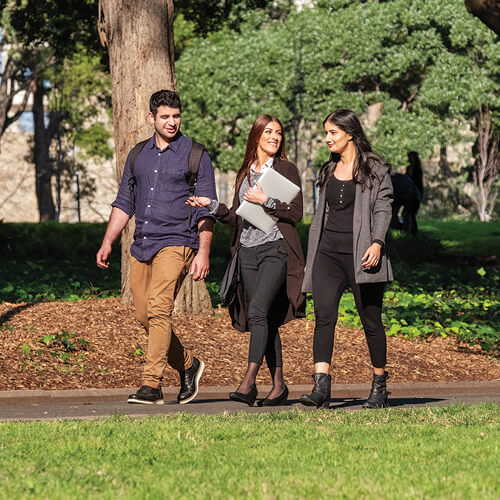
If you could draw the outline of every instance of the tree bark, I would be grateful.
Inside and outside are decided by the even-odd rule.
[[[149,98],[152,93],[161,89],[176,90],[173,47],[173,0],[155,0],[134,2],[129,0],[99,0],[99,25],[101,41],[108,46],[111,76],[114,131],[116,154],[116,180],[120,182],[128,153],[136,143],[149,137],[152,133],[151,127],[148,121]],[[121,236],[122,302],[132,303],[129,275],[130,257],[130,247],[135,227],[134,220],[131,220]]]
[[[43,101],[45,92],[43,86],[43,82],[40,78],[35,84],[33,103],[34,131],[34,158],[36,177],[36,193],[38,205],[40,222],[55,219],[55,208],[52,193],[51,181],[52,177],[52,168],[49,153],[50,143],[52,138],[49,133],[45,125],[45,117]]]
[[[161,89],[176,90],[176,82],[174,64],[173,16],[174,12],[173,0],[132,1],[128,0],[100,0],[98,24],[101,42],[108,47],[110,64],[115,145],[116,149],[116,178],[120,182],[128,153],[136,143],[151,136],[153,131],[148,120],[149,100],[151,94]],[[130,290],[130,251],[135,225],[132,219],[122,234],[121,244],[122,250],[122,303],[132,303],[132,297]],[[192,293],[203,295],[203,290],[208,294],[204,282],[196,282]],[[180,298],[186,294],[182,288],[179,293]]]
[[[465,0],[466,7],[469,12],[480,19],[485,24],[497,34],[500,35],[500,2],[497,0]]]
[[[27,74],[21,62],[11,57],[6,50],[3,55],[6,59],[4,64],[2,73],[0,73],[0,138],[10,124],[16,121],[26,109],[33,88],[32,88],[35,77],[34,73]],[[22,92],[22,100],[13,114],[9,116],[13,106],[14,97]],[[5,46],[0,43],[0,52],[4,51]],[[17,55],[22,53],[18,50]]]
[[[498,190],[495,185],[499,170],[500,155],[499,150],[500,137],[494,135],[494,126],[491,121],[491,114],[488,106],[483,110],[481,106],[478,111],[477,120],[478,137],[477,142],[479,154],[473,170],[473,178],[475,189],[474,199],[480,220],[484,222],[490,222],[498,193]]]
[[[175,302],[175,307],[174,311],[181,313],[186,312],[192,314],[197,314],[212,313],[213,311],[210,297],[207,289],[203,281],[194,281],[190,275],[187,275],[180,289]]]

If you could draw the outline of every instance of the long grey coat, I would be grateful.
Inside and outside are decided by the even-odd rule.
[[[375,154],[367,154],[368,161],[372,161],[372,168],[377,175],[371,189],[365,188],[363,192],[361,185],[357,183],[355,187],[355,198],[353,218],[353,254],[356,283],[364,283],[385,282],[394,280],[390,261],[386,253],[385,243],[381,251],[381,259],[376,267],[366,269],[362,267],[361,262],[363,255],[375,239],[384,242],[391,221],[393,192],[389,169]],[[326,224],[328,213],[324,185],[320,192],[318,204],[316,213],[312,221],[309,233],[306,269],[302,289],[304,293],[312,292],[312,271],[315,258],[323,230]]]

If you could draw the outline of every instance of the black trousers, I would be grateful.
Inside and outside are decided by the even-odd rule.
[[[247,314],[250,331],[250,344],[248,361],[261,364],[264,356],[269,367],[282,367],[282,348],[278,328],[270,319],[270,311],[278,294],[283,293],[286,281],[287,265],[287,252],[283,240],[279,240],[252,247],[240,247],[239,254],[240,275],[247,298],[248,308]]]
[[[418,231],[418,228],[416,216],[419,209],[420,203],[418,197],[409,195],[401,196],[394,200],[392,207],[392,212],[391,227],[411,233],[412,235],[416,235]],[[399,213],[401,207],[403,207],[402,218],[402,222],[400,222]]]
[[[322,251],[320,245],[313,267],[313,293],[315,316],[316,320],[313,343],[314,363],[324,362],[330,364],[333,351],[335,326],[337,321],[339,302],[346,285],[351,285],[357,310],[364,328],[372,365],[377,368],[383,368],[386,364],[386,337],[381,315],[384,290],[384,283],[355,284],[355,279],[353,255]]]

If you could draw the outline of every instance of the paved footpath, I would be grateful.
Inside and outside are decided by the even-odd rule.
[[[230,401],[226,395],[235,387],[200,387],[200,392],[195,400],[185,405],[177,404],[176,399],[178,388],[164,388],[165,405],[132,405],[125,402],[129,394],[135,392],[136,388],[73,390],[45,391],[0,391],[0,421],[58,420],[63,419],[83,419],[114,415],[126,415],[134,417],[174,414],[182,412],[196,414],[213,414],[242,411],[253,413],[298,409],[309,412],[316,409],[302,405],[297,401],[301,394],[310,392],[312,385],[289,386],[290,394],[287,405],[269,408],[253,407]],[[500,404],[500,380],[495,381],[452,383],[439,382],[427,383],[389,384],[390,396],[389,401],[392,408],[411,408],[458,403],[473,404],[481,402],[495,402]],[[344,384],[332,386],[331,410],[360,410],[370,388],[369,384]],[[269,386],[261,386],[259,396],[264,397],[269,390]]]

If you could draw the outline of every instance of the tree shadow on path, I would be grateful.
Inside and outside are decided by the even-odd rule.
[[[1,315],[0,316],[0,327],[1,327],[8,321],[14,317],[14,316],[22,311],[31,307],[35,304],[33,303],[25,303],[14,307]]]

